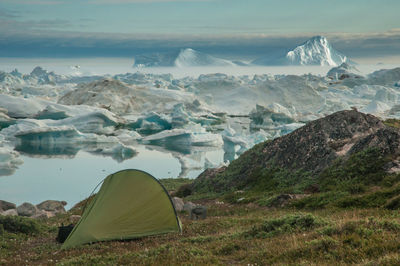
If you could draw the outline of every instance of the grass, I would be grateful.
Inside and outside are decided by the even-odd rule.
[[[213,179],[196,180],[191,186],[192,192],[191,198],[202,197],[208,194],[221,195],[226,202],[246,204],[253,202],[259,205],[269,207],[280,207],[288,205],[297,209],[306,209],[311,210],[325,208],[385,208],[394,210],[400,208],[400,174],[386,173],[385,166],[392,158],[382,156],[378,149],[370,148],[345,158],[339,158],[320,173],[314,174],[300,170],[292,171],[272,166],[256,169],[244,180],[240,176],[247,164],[251,164],[247,155],[242,159],[233,161],[226,171],[216,175]],[[259,153],[262,146],[256,146],[251,151],[253,155]],[[238,180],[235,184],[228,180],[230,176],[237,176]],[[287,198],[297,198],[282,202],[285,194]]]
[[[170,234],[143,238],[130,241],[114,241],[97,243],[70,250],[60,250],[60,245],[55,241],[57,224],[66,216],[59,216],[46,220],[36,221],[42,229],[39,234],[28,234],[5,230],[0,237],[0,264],[9,265],[34,264],[63,265],[165,265],[241,264],[266,265],[277,264],[316,265],[349,264],[374,265],[379,264],[400,264],[400,214],[396,211],[372,208],[368,209],[323,209],[311,211],[298,211],[290,208],[282,209],[271,209],[250,204],[228,204],[216,199],[203,201],[209,207],[209,217],[204,220],[191,221],[185,214],[179,214],[183,224],[183,234]]]
[[[159,180],[166,189],[168,191],[175,191],[183,185],[191,183],[194,180],[187,178],[168,178],[164,179],[161,179]]]

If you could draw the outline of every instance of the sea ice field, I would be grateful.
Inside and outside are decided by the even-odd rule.
[[[122,169],[133,168],[144,170],[158,178],[181,177],[194,178],[206,168],[227,164],[257,143],[289,133],[310,121],[341,110],[354,108],[386,119],[400,117],[400,68],[395,65],[352,65],[344,63],[338,67],[320,66],[285,66],[275,67],[253,66],[197,67],[132,67],[132,62],[126,59],[21,59],[5,58],[0,63],[0,190],[1,199],[20,204],[24,202],[38,203],[49,199],[68,201],[68,208],[88,196],[94,187],[109,174]]]

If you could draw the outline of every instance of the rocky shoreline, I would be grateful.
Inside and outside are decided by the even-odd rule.
[[[48,218],[54,217],[56,214],[63,213],[67,213],[64,207],[68,203],[64,201],[48,200],[44,201],[39,204],[35,205],[31,203],[26,202],[18,206],[15,204],[4,200],[0,200],[0,215],[5,216],[21,216],[33,218],[35,219]]]

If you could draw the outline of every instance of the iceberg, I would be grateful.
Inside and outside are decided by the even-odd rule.
[[[181,50],[174,62],[175,67],[188,67],[211,66],[232,66],[236,65],[233,62],[226,60],[214,57],[204,53],[199,52],[195,50],[188,48]]]
[[[342,80],[348,78],[364,78],[360,71],[354,66],[351,65],[345,62],[343,62],[340,66],[336,67],[333,68],[328,71],[327,76],[328,77],[332,79],[338,80]]]
[[[231,61],[215,57],[195,50],[190,48],[181,49],[179,52],[162,53],[158,53],[146,55],[139,55],[135,57],[134,66],[157,67],[173,66],[182,68],[186,67],[215,66],[235,66],[236,64]]]
[[[222,146],[223,142],[221,135],[207,132],[204,128],[197,124],[195,125],[191,124],[191,126],[184,129],[179,129],[165,130],[161,132],[145,137],[140,141],[144,144],[146,144],[162,146],[170,150],[179,151],[186,153],[193,146],[210,146],[208,147]]]
[[[285,55],[274,59],[268,58],[263,57],[255,60],[251,63],[258,65],[309,65],[332,66],[337,66],[345,62],[347,63],[354,64],[353,62],[349,60],[346,56],[337,51],[333,48],[325,37],[321,36],[315,36],[290,51]]]

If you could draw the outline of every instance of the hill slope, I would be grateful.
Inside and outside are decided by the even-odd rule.
[[[205,191],[210,190],[220,192],[253,188],[269,190],[276,190],[277,186],[283,186],[285,190],[290,190],[298,184],[303,184],[304,189],[306,185],[315,184],[323,184],[321,180],[326,179],[330,171],[342,171],[328,177],[332,178],[345,179],[353,174],[345,171],[356,171],[354,181],[371,174],[381,175],[380,180],[389,172],[397,172],[399,167],[397,159],[400,154],[400,131],[396,128],[387,126],[380,120],[374,116],[361,113],[355,110],[341,111],[320,119],[313,121],[285,136],[258,144],[234,161],[226,168],[207,170],[196,179],[193,185],[194,191]]]

